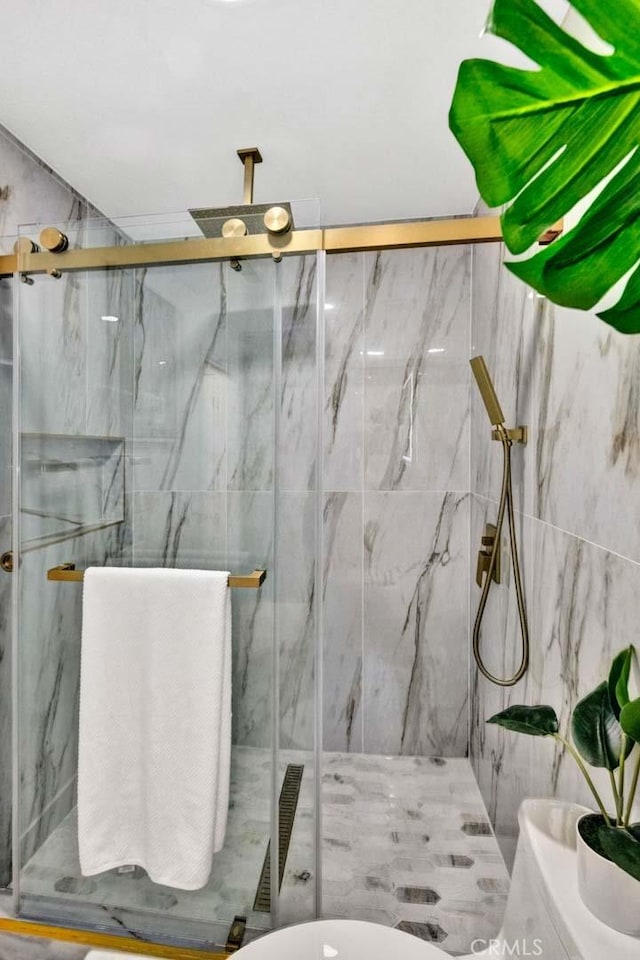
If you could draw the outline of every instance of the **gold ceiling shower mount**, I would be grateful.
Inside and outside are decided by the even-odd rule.
[[[289,246],[294,225],[290,203],[286,202],[275,204],[255,204],[254,199],[255,166],[264,160],[258,147],[239,148],[236,152],[243,166],[243,202],[239,205],[221,208],[196,208],[188,210],[205,237],[232,240],[265,235],[269,246],[269,251],[276,261],[281,260],[283,251]],[[241,269],[238,257],[236,257],[231,259],[231,264],[234,269]]]
[[[244,170],[243,199],[243,204],[248,205],[253,205],[254,187],[255,165],[264,162],[258,147],[251,147],[238,149],[237,154],[243,164]]]

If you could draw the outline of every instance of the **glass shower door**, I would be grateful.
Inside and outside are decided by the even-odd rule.
[[[293,920],[313,917],[315,876],[314,707],[315,443],[314,425],[300,419],[316,402],[316,257],[244,261],[238,271],[225,262],[103,270],[35,277],[33,286],[20,285],[16,330],[14,547],[18,563],[14,583],[15,617],[14,894],[18,915],[170,942],[223,945],[235,916],[243,914],[253,935],[279,922],[279,900]],[[82,584],[53,578],[50,572],[62,564],[225,569],[237,574],[265,568],[268,577],[259,589],[233,589],[233,723],[230,803],[224,848],[214,856],[209,881],[201,890],[184,891],[153,883],[139,866],[83,877],[78,861],[76,796]],[[87,247],[131,241],[104,222],[60,225],[74,245]],[[278,837],[278,804],[281,794],[295,815],[281,825],[287,840]]]

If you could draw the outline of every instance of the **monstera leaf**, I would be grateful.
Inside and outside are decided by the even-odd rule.
[[[591,310],[617,282],[635,267],[618,304],[598,314],[621,332],[640,333],[640,43],[640,0],[571,0],[573,6],[615,51],[609,55],[596,55],[561,29],[533,0],[495,0],[487,31],[512,43],[538,65],[539,69],[522,70],[483,60],[464,61],[461,66],[450,114],[450,127],[473,164],[482,198],[492,207],[508,205],[502,217],[505,242],[512,253],[521,255],[532,247],[540,236],[606,180],[605,186],[574,228],[535,256],[506,264],[511,271],[558,304]]]

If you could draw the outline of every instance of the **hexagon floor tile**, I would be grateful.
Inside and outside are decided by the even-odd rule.
[[[421,758],[328,753],[323,755],[322,814],[322,899],[324,916],[369,920],[403,929],[453,954],[466,953],[475,938],[489,939],[499,931],[510,881],[469,762],[465,759]],[[185,892],[153,884],[143,870],[118,875],[116,871],[83,881],[77,855],[75,811],[71,811],[22,870],[22,890],[34,896],[111,908],[122,907],[156,914],[163,930],[173,922],[182,932],[187,921],[232,920],[235,914],[247,914],[250,927],[268,929],[271,915],[251,911],[268,840],[271,759],[268,751],[234,746],[229,817],[224,850],[214,856],[210,881],[201,891]],[[314,850],[314,768],[312,754],[282,750],[279,756],[283,771],[287,763],[304,763],[304,775],[280,899],[280,924],[313,919],[316,870]]]

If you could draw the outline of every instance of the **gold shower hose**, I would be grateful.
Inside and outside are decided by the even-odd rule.
[[[497,685],[504,687],[514,686],[525,674],[529,666],[530,645],[528,628],[518,553],[513,502],[511,459],[512,441],[503,423],[495,426],[503,449],[503,475],[495,538],[489,566],[483,588],[473,630],[473,652],[478,668],[485,678]],[[522,657],[520,665],[513,677],[505,679],[494,676],[485,666],[480,649],[480,630],[491,585],[504,522],[505,508],[507,512],[517,601],[522,640]]]

